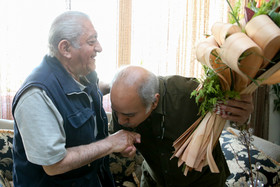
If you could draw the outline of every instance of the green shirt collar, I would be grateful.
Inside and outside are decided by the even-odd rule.
[[[164,114],[163,109],[163,99],[166,91],[165,84],[163,78],[164,77],[158,77],[159,83],[159,92],[160,96],[158,105],[154,110],[153,112],[156,113],[163,115]]]

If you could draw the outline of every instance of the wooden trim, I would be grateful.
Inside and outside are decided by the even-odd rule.
[[[119,33],[118,52],[118,67],[122,66],[123,65],[129,65],[131,60],[131,27],[132,7],[132,1],[130,0],[120,0],[119,3]]]
[[[255,108],[253,114],[252,112],[251,125],[250,123],[251,126],[254,130],[254,135],[262,138],[268,140],[269,122],[269,92],[270,86],[266,85],[262,85],[264,86],[260,86],[253,94],[254,108]]]

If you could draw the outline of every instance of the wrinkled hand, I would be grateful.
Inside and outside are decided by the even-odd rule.
[[[254,109],[253,100],[253,99],[252,95],[242,95],[241,94],[240,99],[229,100],[225,103],[227,104],[221,104],[220,107],[224,112],[221,115],[222,118],[242,124],[246,123]]]
[[[136,147],[134,146],[130,146],[128,147],[123,151],[121,153],[122,156],[125,157],[134,157],[136,153]]]
[[[140,134],[134,132],[130,132],[125,130],[121,130],[109,136],[110,140],[113,144],[113,152],[119,152],[124,156],[130,157],[135,155],[136,149],[137,148],[133,145],[136,143],[141,143],[141,138]]]

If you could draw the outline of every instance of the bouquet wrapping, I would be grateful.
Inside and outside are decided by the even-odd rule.
[[[197,45],[196,54],[197,60],[203,65],[211,69],[218,76],[220,85],[223,91],[235,91],[240,94],[252,94],[261,84],[275,84],[280,82],[280,62],[273,62],[272,59],[279,55],[280,47],[280,27],[266,14],[258,15],[253,17],[248,14],[245,19],[235,24],[227,23],[215,23],[211,28],[212,35],[208,37]],[[212,155],[213,148],[217,143],[226,122],[227,121],[211,110],[205,112],[205,114],[200,116],[198,120],[179,137],[173,144],[175,151],[171,159],[178,156],[178,168],[184,163],[184,175],[187,175],[188,171],[193,169],[200,172],[204,166],[209,165],[211,172],[218,174],[219,170]],[[202,81],[199,89],[204,86]]]

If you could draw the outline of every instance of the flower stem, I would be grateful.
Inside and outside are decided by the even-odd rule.
[[[246,146],[247,151],[248,155],[249,166],[250,170],[249,175],[251,182],[251,183],[254,187],[254,185],[253,181],[254,183],[253,177],[251,158],[250,151],[250,135],[248,131],[248,128],[246,128],[246,133],[243,134],[244,138],[244,139],[246,142],[245,146]],[[246,135],[246,134],[249,135],[247,138]]]

